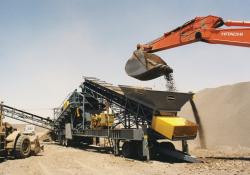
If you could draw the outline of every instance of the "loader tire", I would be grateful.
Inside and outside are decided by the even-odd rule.
[[[15,151],[15,157],[18,158],[25,158],[29,156],[30,156],[31,150],[31,143],[29,137],[24,135],[20,135],[22,136],[19,136],[16,142]]]

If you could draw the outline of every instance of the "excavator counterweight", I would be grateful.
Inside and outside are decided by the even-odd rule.
[[[204,17],[197,17],[187,22],[181,26],[171,31],[166,33],[161,37],[154,40],[146,44],[137,44],[137,50],[133,52],[132,56],[127,62],[125,67],[126,73],[130,76],[135,78],[139,80],[150,80],[154,79],[163,75],[167,77],[174,71],[167,64],[163,59],[152,53],[159,51],[165,50],[184,45],[190,44],[195,42],[200,41],[212,44],[219,44],[232,45],[237,46],[250,47],[250,22],[242,21],[224,21],[221,17],[213,16],[209,15]],[[219,28],[224,25],[228,27],[227,29]],[[236,28],[229,28],[230,27],[238,27]]]

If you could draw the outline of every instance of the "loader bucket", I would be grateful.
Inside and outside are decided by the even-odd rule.
[[[167,78],[169,74],[173,72],[173,69],[168,66],[165,61],[164,61],[158,56],[154,54],[145,52],[141,50],[137,50],[135,51],[134,51],[132,56],[127,62],[125,67],[126,73],[130,76],[135,78],[139,80],[144,80],[142,81],[151,80],[157,78],[163,75],[165,75]]]

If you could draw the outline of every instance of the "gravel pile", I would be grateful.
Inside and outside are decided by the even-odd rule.
[[[233,146],[243,146],[250,147],[250,135],[249,137],[250,129],[250,81],[241,83],[214,88],[205,89],[199,92],[194,96],[194,100],[195,104],[200,116],[202,125],[203,127],[207,145],[211,147],[216,146],[224,145]],[[183,116],[195,121],[194,117],[190,103],[186,103],[179,114],[179,116]]]

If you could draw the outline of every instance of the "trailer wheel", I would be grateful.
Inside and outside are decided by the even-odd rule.
[[[122,148],[122,155],[126,158],[131,158],[132,156],[132,154],[131,143],[127,141],[123,143]]]
[[[92,145],[94,142],[93,143],[93,138],[91,137],[85,137],[83,140],[84,143],[88,145]]]
[[[61,135],[59,135],[58,138],[59,145],[62,145],[63,146],[64,142],[63,144],[64,140],[63,142],[64,137]]]
[[[129,143],[130,149],[129,147],[130,151],[129,149],[131,155],[130,156],[129,158],[131,158],[139,160],[146,160],[147,158],[147,157],[143,155],[143,143],[140,141],[130,141]]]
[[[18,158],[25,158],[29,156],[31,152],[31,145],[29,137],[24,135],[20,135],[22,136],[19,136],[16,142],[15,151],[15,157]]]
[[[8,155],[8,152],[5,150],[0,150],[0,163],[6,159]]]
[[[158,143],[155,141],[150,141],[148,146],[149,148],[150,159],[156,159],[158,155],[157,146],[158,148]]]

